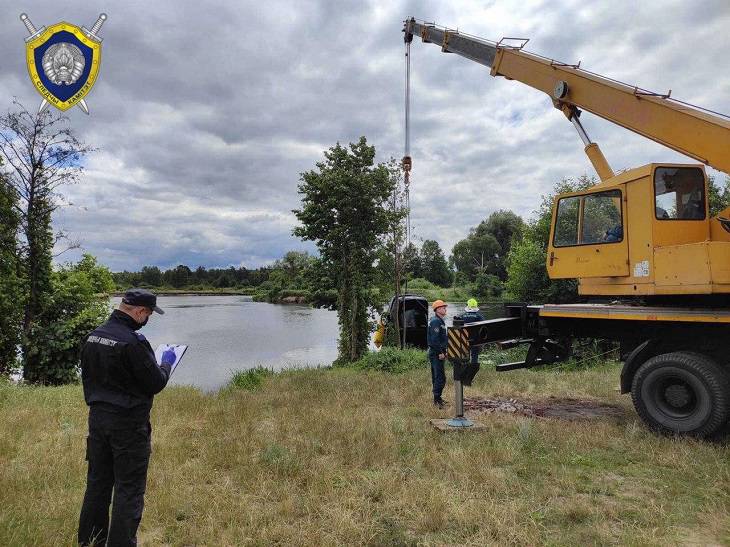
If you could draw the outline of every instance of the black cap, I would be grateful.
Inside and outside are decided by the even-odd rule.
[[[163,315],[165,312],[161,308],[157,307],[157,296],[153,293],[145,289],[137,288],[133,288],[126,291],[124,296],[122,302],[128,305],[137,306],[143,306],[149,308],[158,313]]]

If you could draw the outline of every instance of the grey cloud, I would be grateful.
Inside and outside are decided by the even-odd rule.
[[[82,183],[65,191],[75,206],[62,209],[55,221],[84,242],[85,248],[115,269],[133,269],[145,264],[257,265],[275,260],[289,249],[314,249],[292,237],[299,173],[314,167],[324,149],[365,136],[377,147],[380,161],[403,154],[403,63],[402,20],[410,14],[491,39],[517,35],[531,38],[528,49],[566,62],[582,61],[585,68],[657,91],[673,88],[673,95],[714,109],[726,109],[730,80],[723,75],[729,10],[722,1],[641,3],[625,0],[603,3],[537,1],[516,3],[496,2],[337,1],[208,3],[135,1],[107,5],[76,1],[60,4],[46,0],[27,8],[36,26],[64,20],[87,26],[105,9],[110,17],[102,30],[104,49],[100,78],[87,99],[93,114],[88,118],[75,109],[68,113],[78,134],[100,150],[90,161]],[[411,199],[413,223],[417,237],[438,240],[446,251],[492,211],[506,207],[528,217],[557,180],[592,172],[577,134],[545,96],[518,83],[491,78],[487,68],[449,54],[416,38],[412,45],[412,152],[415,166]],[[584,123],[616,169],[658,160],[684,160],[681,156],[587,114]],[[40,101],[28,80],[23,53],[24,30],[17,13],[7,10],[0,14],[0,46],[5,53],[0,91],[5,97],[17,96],[31,109]],[[689,46],[702,43],[701,54]]]

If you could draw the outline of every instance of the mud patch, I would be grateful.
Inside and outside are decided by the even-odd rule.
[[[474,415],[487,414],[497,412],[544,418],[553,418],[567,420],[589,420],[601,418],[621,418],[627,413],[622,407],[589,400],[551,397],[547,399],[531,400],[504,398],[481,398],[465,397],[464,402],[464,411]]]

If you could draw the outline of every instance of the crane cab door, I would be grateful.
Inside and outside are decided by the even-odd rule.
[[[551,279],[629,276],[628,245],[623,207],[624,202],[622,189],[614,188],[607,190],[565,194],[557,197],[554,203],[551,231],[547,255],[547,269]]]

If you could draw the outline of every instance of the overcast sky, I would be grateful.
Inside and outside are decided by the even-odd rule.
[[[72,205],[59,212],[53,220],[113,270],[138,269],[143,265],[263,266],[290,250],[314,250],[292,236],[299,173],[313,168],[326,148],[366,136],[382,161],[403,156],[404,50],[401,31],[403,19],[413,16],[490,39],[506,36],[530,38],[528,49],[636,85],[723,112],[730,112],[729,4],[728,0],[602,1],[373,1],[333,0],[202,2],[174,0],[109,2],[45,0],[21,3],[0,11],[2,63],[0,93],[7,111],[14,96],[34,111],[42,100],[28,78],[24,54],[26,31],[18,16],[24,10],[37,27],[64,21],[90,28],[101,11],[107,13],[100,73],[96,85],[86,98],[92,114],[88,117],[77,108],[68,111],[72,126],[81,138],[100,150],[90,157],[80,185],[64,189]],[[511,209],[527,219],[557,180],[593,173],[574,128],[543,94],[516,82],[489,77],[488,69],[415,39],[412,46],[412,224],[415,238],[438,240],[445,252],[496,209]],[[615,170],[656,161],[693,161],[587,114],[581,119]]]

